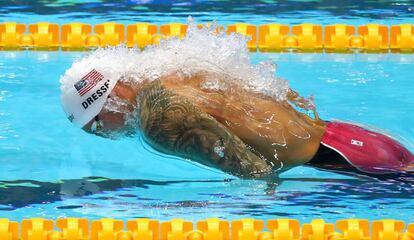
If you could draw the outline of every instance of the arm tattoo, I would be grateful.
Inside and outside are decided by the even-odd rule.
[[[146,139],[153,147],[162,152],[188,158],[209,166],[217,168],[234,175],[241,177],[261,177],[271,173],[273,165],[254,153],[250,147],[210,115],[202,111],[191,103],[184,97],[177,95],[161,86],[159,82],[153,82],[144,88],[138,99],[140,107],[139,111],[140,127]]]

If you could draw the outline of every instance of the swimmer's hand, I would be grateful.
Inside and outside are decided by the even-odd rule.
[[[311,110],[315,109],[315,106],[313,102],[313,96],[312,96],[308,99],[301,96],[295,91],[291,89],[289,89],[288,94],[288,100],[294,104],[298,107],[305,110]]]
[[[185,98],[175,94],[161,86],[159,82],[154,82],[145,87],[138,98],[140,105],[139,113],[140,123],[140,127],[146,139],[153,147],[162,152],[182,157],[191,159],[203,164],[220,169],[231,174],[241,177],[255,177],[260,178],[267,175],[272,172],[273,165],[257,155],[240,139],[210,115],[202,111],[191,103]]]
[[[301,96],[295,91],[291,89],[289,89],[288,94],[288,100],[295,105],[300,108],[306,110],[311,110],[313,113],[315,117],[315,120],[319,121],[320,119],[318,114],[316,110],[316,107],[314,103],[314,97],[312,96],[309,98],[305,98]]]

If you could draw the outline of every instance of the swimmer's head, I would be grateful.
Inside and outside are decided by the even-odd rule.
[[[100,112],[92,119],[82,127],[84,131],[104,137],[115,138],[122,136],[129,136],[134,134],[138,126],[136,114],[136,108],[135,95],[131,88],[120,81],[118,81],[111,93],[108,96]]]
[[[81,128],[94,118],[102,109],[106,100],[119,80],[129,71],[128,65],[128,60],[132,51],[125,47],[107,48],[99,49],[88,54],[84,57],[74,62],[70,68],[66,70],[64,75],[60,79],[61,98],[63,109],[68,119],[77,126]]]
[[[72,71],[68,70],[65,75],[61,79],[61,97],[62,105],[68,119],[77,126],[81,128],[83,127],[100,113],[104,105],[116,84],[119,78],[112,75],[110,71],[105,71],[105,69],[93,68],[88,68],[86,67],[84,71]]]
[[[67,73],[61,80],[62,85],[65,84],[65,86],[61,86],[62,94],[61,96],[63,108],[69,120],[77,126],[89,133],[112,138],[131,133],[132,128],[129,126],[135,109],[133,95],[127,85],[123,83],[122,77],[114,76],[104,70],[93,68],[85,74],[71,76]]]

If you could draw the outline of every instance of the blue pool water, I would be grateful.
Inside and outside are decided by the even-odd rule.
[[[0,20],[5,21],[16,21],[26,23],[31,23],[41,21],[48,21],[61,24],[73,21],[86,22],[92,24],[108,21],[116,21],[122,23],[131,23],[140,21],[158,23],[185,22],[189,14],[200,21],[208,21],[217,20],[223,24],[238,22],[247,22],[253,24],[261,24],[271,22],[291,24],[299,24],[305,22],[324,24],[340,23],[353,24],[364,24],[372,22],[386,24],[413,23],[414,3],[410,0],[392,0],[370,1],[350,0],[342,1],[320,0],[286,0],[282,1],[270,0],[243,0],[239,1],[229,0],[128,0],[121,1],[101,0],[84,1],[80,0],[50,0],[38,1],[24,0],[17,3],[10,1],[0,1]]]
[[[280,217],[291,217],[306,221],[319,216],[329,220],[354,217],[373,219],[382,218],[394,218],[409,220],[414,211],[412,203],[414,178],[383,181],[320,171],[309,167],[298,167],[281,175],[282,180],[274,190],[264,182],[255,180],[240,180],[215,170],[209,169],[184,160],[168,158],[157,153],[141,143],[128,139],[113,141],[86,134],[70,124],[65,117],[60,105],[58,78],[71,64],[74,59],[81,57],[85,53],[39,52],[0,52],[0,162],[2,170],[0,174],[0,217],[7,217],[19,220],[26,217],[86,216],[90,218],[111,217],[126,219],[137,217],[151,217],[161,219],[179,217],[194,220],[206,217],[219,217],[230,219],[253,216],[265,219]],[[269,58],[278,63],[278,74],[289,80],[292,87],[305,95],[314,94],[322,118],[329,119],[333,118],[358,122],[384,129],[414,143],[413,113],[410,109],[414,104],[412,80],[414,64],[414,55],[387,54],[381,55],[287,54],[254,54],[253,60]]]
[[[45,52],[3,51],[0,55],[0,216],[18,220],[31,217],[41,217],[55,219],[63,216],[96,218],[109,217],[124,219],[147,217],[164,220],[180,217],[193,221],[208,217],[218,217],[229,219],[252,217],[263,219],[286,217],[299,219],[304,222],[317,218],[323,218],[329,221],[346,218],[366,218],[371,220],[389,218],[411,221],[414,210],[414,177],[409,175],[386,180],[323,171],[304,166],[295,168],[282,174],[280,181],[270,184],[256,180],[241,180],[216,170],[210,169],[183,159],[167,157],[132,139],[110,140],[88,135],[70,124],[65,117],[60,104],[59,78],[75,59],[82,57],[86,53],[76,52]],[[356,122],[382,129],[401,139],[410,150],[414,151],[414,120],[414,87],[413,82],[414,54],[299,54],[291,53],[269,54],[255,53],[251,55],[254,62],[269,58],[278,65],[277,74],[288,80],[291,86],[303,95],[314,95],[321,117],[325,119],[337,119]],[[380,22],[389,24],[414,21],[409,16],[412,5],[398,5],[387,5],[373,11],[369,6],[349,18],[343,17],[353,11],[336,12],[332,8],[288,11],[272,15],[262,11],[234,10],[230,13],[220,9],[212,14],[206,14],[208,8],[197,11],[191,6],[181,6],[185,10],[167,10],[161,6],[151,5],[160,12],[156,23],[184,20],[190,14],[209,20],[226,16],[223,23],[238,21],[241,16],[256,17],[252,24],[271,21],[292,23],[305,21],[318,23],[348,21],[354,24],[370,22]],[[64,23],[76,20],[93,23],[120,19],[122,23],[139,20],[148,21],[151,10],[142,10],[142,19],[133,18],[126,20],[121,9],[105,15],[107,8],[101,4],[96,7],[96,16],[87,18],[84,12],[93,11],[83,5],[84,10],[69,13],[71,6],[57,5],[55,12],[38,12],[29,5],[25,7],[4,6],[0,12],[3,21],[33,22],[46,20]],[[296,6],[293,0],[290,6]]]

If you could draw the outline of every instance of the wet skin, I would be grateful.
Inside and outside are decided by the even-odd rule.
[[[211,166],[241,177],[261,177],[277,172],[283,171],[310,161],[319,148],[321,138],[325,130],[325,123],[317,117],[314,119],[295,110],[292,104],[304,108],[308,108],[308,102],[292,90],[287,94],[288,101],[278,101],[260,94],[247,91],[230,84],[229,79],[204,72],[187,77],[176,73],[164,76],[154,82],[144,81],[140,84],[131,86],[119,80],[112,93],[119,97],[127,100],[135,107],[140,100],[140,127],[150,144],[155,148],[164,152],[192,159],[206,165]],[[102,122],[105,130],[114,130],[121,129],[124,124],[123,114],[101,111],[99,118]],[[210,78],[215,78],[227,86],[226,90],[214,90],[202,87],[204,83]],[[85,125],[84,130],[89,131],[94,120]],[[224,148],[224,152],[217,151]]]

